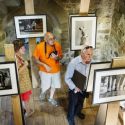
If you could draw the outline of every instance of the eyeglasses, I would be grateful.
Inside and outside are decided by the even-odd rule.
[[[50,38],[47,40],[53,41],[56,39],[54,38]]]
[[[94,48],[91,46],[86,46],[85,49]]]

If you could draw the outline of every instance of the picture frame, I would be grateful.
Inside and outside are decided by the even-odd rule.
[[[92,92],[93,90],[93,86],[94,82],[93,84],[94,78],[94,71],[98,69],[103,69],[112,67],[111,66],[111,62],[109,61],[105,62],[93,62],[90,64],[89,73],[87,81],[87,92]]]
[[[70,40],[71,44],[70,44],[71,46],[71,50],[80,50],[86,43],[90,45],[88,46],[93,46],[94,49],[96,46],[96,31],[97,21],[96,16],[81,16],[75,15],[77,16],[71,15],[70,18]]]
[[[26,16],[15,16],[14,18],[15,26],[16,34],[17,38],[23,38],[36,37],[40,37],[44,36],[47,31],[46,20],[46,15],[28,15]]]
[[[93,99],[92,103],[95,104],[107,103],[109,102],[116,101],[120,101],[125,100],[125,85],[124,87],[125,81],[125,68],[110,68],[106,69],[99,69],[94,71],[94,80]]]
[[[15,95],[17,95],[19,90],[18,83],[17,71],[16,64],[14,61],[9,61],[11,62],[0,62],[0,96]]]

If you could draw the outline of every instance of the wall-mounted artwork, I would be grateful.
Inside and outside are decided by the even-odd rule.
[[[14,62],[0,62],[0,96],[5,95],[9,95],[18,94],[18,79],[17,74],[16,63]]]
[[[70,16],[70,36],[71,46],[71,50],[80,50],[81,48],[84,44],[89,43],[90,46],[94,46],[92,47],[95,48],[96,38],[96,17],[94,16],[81,16],[75,15],[77,16]]]
[[[94,70],[101,69],[110,68],[111,66],[111,62],[94,62],[96,63],[91,63],[90,66],[88,78],[87,83],[87,92],[92,92],[93,91],[93,87],[94,75]]]
[[[41,37],[45,35],[43,34],[45,34],[47,30],[46,21],[46,15],[30,15],[26,16],[16,16],[14,17],[16,32],[17,38],[21,38],[36,37]]]
[[[125,100],[125,68],[110,68],[108,69],[99,69],[94,71],[94,83],[93,100],[93,104],[97,104],[110,102],[115,101]]]

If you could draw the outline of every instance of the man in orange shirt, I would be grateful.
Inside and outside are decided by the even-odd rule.
[[[54,35],[52,33],[48,32],[45,34],[44,41],[39,43],[36,47],[34,51],[33,56],[35,59],[35,60],[38,65],[39,69],[39,73],[41,80],[41,87],[42,91],[40,95],[40,99],[43,100],[45,99],[45,95],[47,90],[50,89],[50,96],[48,100],[51,104],[57,106],[57,100],[56,102],[53,98],[55,92],[55,88],[59,88],[61,87],[60,70],[60,65],[59,61],[62,57],[62,50],[61,46],[55,39]]]

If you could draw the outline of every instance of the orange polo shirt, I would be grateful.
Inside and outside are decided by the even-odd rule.
[[[58,54],[58,56],[62,58],[62,49],[60,44],[56,41],[54,42],[54,46],[51,46],[47,44],[45,45],[45,41],[41,42],[36,46],[36,47],[34,51],[33,56],[37,59],[38,59],[42,62],[46,64],[51,67],[51,71],[50,69],[49,73],[56,73],[60,71],[60,63],[52,58],[48,56],[51,54],[49,53],[52,53],[56,48],[56,50]],[[47,72],[44,66],[40,65],[39,66],[39,70],[44,71],[42,72]],[[46,51],[45,53],[45,48],[46,46]],[[55,49],[54,47],[55,45]]]

